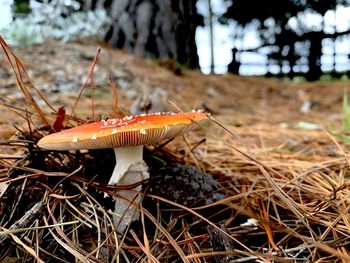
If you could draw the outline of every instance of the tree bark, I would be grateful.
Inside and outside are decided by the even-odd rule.
[[[317,80],[321,77],[322,73],[321,66],[322,44],[322,32],[311,32],[310,36],[313,36],[309,39],[310,43],[309,54],[308,59],[309,65],[309,69],[306,75],[306,79],[309,81],[313,81]]]
[[[119,48],[142,57],[150,58],[173,59],[191,68],[199,68],[199,62],[195,40],[195,33],[197,25],[203,25],[202,17],[197,13],[196,4],[197,0],[108,0],[89,0],[85,6],[86,9],[92,9],[103,6],[106,10],[112,21],[107,27],[104,37],[109,42],[115,47]]]

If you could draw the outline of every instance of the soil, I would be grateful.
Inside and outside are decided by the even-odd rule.
[[[15,50],[17,55],[25,65],[33,82],[38,89],[46,94],[50,102],[57,107],[64,106],[69,110],[76,98],[79,90],[86,77],[98,47],[102,48],[94,74],[95,96],[95,114],[104,118],[109,117],[113,106],[112,91],[109,84],[109,77],[111,77],[119,89],[119,106],[129,111],[132,103],[145,93],[152,94],[156,89],[162,93],[157,102],[166,104],[163,108],[176,111],[176,107],[184,111],[201,108],[211,112],[214,117],[220,119],[225,119],[229,125],[255,127],[261,123],[279,126],[283,123],[292,126],[302,121],[320,124],[330,127],[335,124],[337,128],[341,117],[341,106],[344,90],[348,82],[344,81],[316,82],[310,83],[306,82],[296,83],[286,80],[258,77],[243,77],[230,74],[222,75],[205,75],[198,71],[191,71],[179,66],[173,61],[157,61],[145,60],[93,41],[85,41],[65,43],[50,41],[44,44]],[[22,97],[4,55],[2,53],[0,58],[3,62],[0,71],[0,92],[3,102],[7,99],[17,100]],[[78,108],[79,113],[87,116],[91,114],[89,82]],[[8,115],[3,114],[0,121],[2,125],[1,137],[9,137],[9,132],[5,130],[10,126]]]

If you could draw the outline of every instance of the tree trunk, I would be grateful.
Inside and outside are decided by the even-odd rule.
[[[213,13],[211,0],[208,0],[209,21],[210,41],[210,60],[211,58],[210,67],[210,72],[211,74],[215,73],[214,70],[215,66],[214,55],[214,40],[213,23]]]
[[[112,20],[105,33],[105,40],[109,41],[113,46],[142,57],[166,59],[174,59],[180,63],[186,65],[191,68],[199,68],[199,62],[195,40],[195,31],[197,26],[203,24],[202,17],[198,15],[196,8],[196,0],[111,0],[91,0],[86,2],[85,8],[90,9],[103,6],[107,11]]]
[[[310,42],[309,55],[308,59],[309,63],[309,70],[306,75],[306,79],[309,81],[313,81],[317,80],[321,77],[322,73],[321,66],[322,44],[322,32],[313,32],[309,33],[311,36],[309,39]]]

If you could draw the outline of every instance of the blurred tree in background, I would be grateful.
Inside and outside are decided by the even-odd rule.
[[[197,13],[196,4],[197,0],[112,0],[90,0],[84,2],[84,9],[89,10],[97,8],[105,8],[112,21],[108,26],[105,37],[114,47],[123,49],[130,53],[133,53],[142,57],[146,57],[166,59],[174,59],[180,63],[191,68],[199,68],[199,62],[195,40],[195,33],[197,26],[203,24],[203,18]]]
[[[14,0],[14,22],[2,32],[10,42],[10,44],[19,46],[42,43],[47,37],[51,37],[66,41],[79,37],[93,36],[97,32],[101,36],[113,46],[142,57],[166,59],[171,59],[191,68],[199,68],[199,61],[195,39],[196,27],[204,24],[203,17],[198,14],[196,6],[197,0],[89,0],[85,1],[79,0]],[[102,29],[101,24],[105,25]]]
[[[79,37],[94,35],[99,32],[102,37],[116,47],[139,56],[149,58],[172,59],[191,68],[200,68],[195,37],[197,27],[204,25],[203,17],[198,14],[196,5],[203,6],[211,1],[197,0],[74,0],[15,0],[14,10],[16,17],[10,28],[1,32],[14,44],[21,45],[25,44],[42,43],[45,38],[52,37],[66,41]],[[216,0],[215,4],[227,7],[227,11],[219,18],[221,22],[233,25],[233,34],[232,62],[227,66],[230,72],[238,74],[249,65],[263,68],[267,75],[287,76],[292,77],[302,75],[308,80],[318,80],[326,71],[337,77],[344,73],[350,76],[350,67],[349,58],[350,48],[340,48],[350,44],[350,24],[342,28],[337,25],[337,14],[339,10],[350,5],[350,0],[331,0],[327,1],[317,0]],[[250,63],[246,61],[247,53],[252,58]],[[254,39],[246,36],[255,31]],[[255,44],[247,45],[247,39]]]
[[[328,39],[333,43],[338,37],[349,36],[350,30],[338,32],[335,24],[331,30],[325,23],[325,14],[330,10],[335,10],[337,6],[341,5],[346,6],[350,2],[346,0],[332,0],[328,1],[316,0],[268,0],[264,1],[256,0],[238,0],[232,1],[224,0],[229,6],[226,13],[221,17],[221,21],[226,22],[233,19],[236,23],[234,38],[235,43],[243,42],[247,27],[255,27],[258,33],[260,43],[258,47],[251,49],[246,49],[241,45],[235,45],[233,52],[233,60],[229,66],[229,70],[234,73],[238,73],[239,69],[237,65],[244,63],[238,59],[237,53],[248,51],[254,51],[265,54],[268,59],[267,66],[272,65],[279,67],[278,75],[288,75],[291,77],[301,73],[305,76],[307,80],[316,80],[320,78],[323,73],[321,69],[321,59],[324,40]],[[320,21],[317,25],[309,23],[311,16],[316,17]],[[304,71],[299,69],[304,67]]]

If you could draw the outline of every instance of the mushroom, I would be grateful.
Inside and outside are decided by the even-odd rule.
[[[201,111],[194,111],[182,113],[166,113],[144,114],[136,116],[129,116],[119,119],[110,119],[86,124],[48,135],[39,140],[38,147],[49,150],[70,150],[93,149],[113,148],[116,160],[116,165],[108,184],[113,185],[130,185],[149,178],[147,170],[147,166],[143,160],[143,145],[156,143],[166,139],[170,139],[196,128],[199,122],[207,119],[207,115]],[[116,201],[113,219],[119,233],[123,233],[132,220],[138,218],[137,205],[132,206],[129,202],[140,203],[140,197],[137,192],[141,190],[143,186],[139,185],[132,190],[120,190],[120,197]]]

